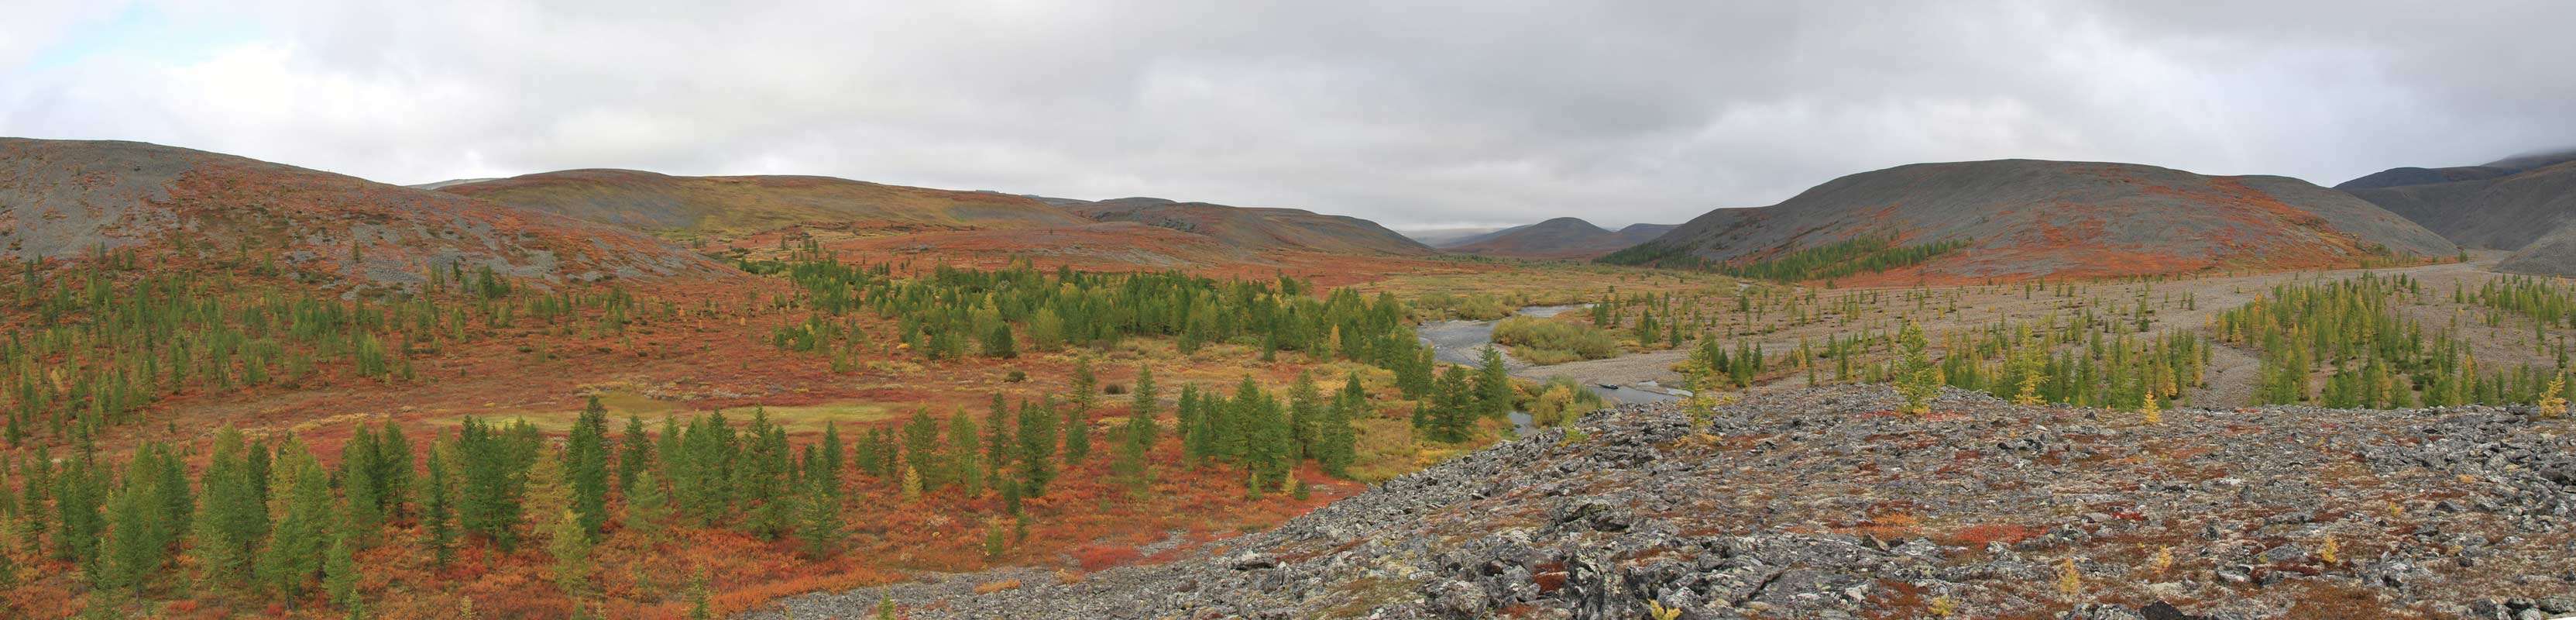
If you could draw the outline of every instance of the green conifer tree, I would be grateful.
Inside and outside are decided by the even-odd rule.
[[[617,464],[617,487],[622,494],[633,494],[632,489],[640,475],[653,467],[654,443],[648,439],[646,428],[640,418],[631,413],[619,440]]]
[[[455,485],[453,445],[433,441],[427,463],[426,486],[419,490],[421,509],[420,529],[424,532],[425,544],[431,548],[435,565],[444,568],[453,561],[455,548],[454,490]]]
[[[624,519],[621,523],[626,530],[634,532],[646,541],[657,542],[672,516],[672,508],[669,494],[654,471],[649,469],[638,473],[635,483],[627,490]]]
[[[548,535],[547,551],[553,562],[550,570],[557,587],[572,598],[579,599],[589,590],[588,584],[592,569],[591,553],[593,546],[591,534],[581,522],[581,516],[566,508],[551,519],[553,530]]]
[[[795,534],[802,543],[803,550],[809,558],[820,559],[832,555],[842,527],[841,506],[836,496],[826,490],[820,481],[810,481],[800,495],[800,508],[796,522]],[[961,411],[957,416],[962,419],[964,415]]]
[[[1096,405],[1098,390],[1097,382],[1087,358],[1077,358],[1073,369],[1067,404],[1061,429],[1064,436],[1064,461],[1068,469],[1078,466],[1087,460],[1090,450],[1090,412]]]
[[[1019,416],[1019,453],[1018,461],[1022,491],[1025,495],[1033,497],[1043,496],[1056,474],[1056,451],[1059,445],[1056,416],[1052,396],[1042,396],[1036,403],[1023,403]]]
[[[608,459],[610,450],[606,437],[607,411],[596,395],[588,398],[585,407],[576,420],[568,436],[564,467],[570,493],[570,508],[579,519],[579,526],[586,543],[597,538],[608,520],[607,497],[610,479]]]
[[[342,532],[335,535],[326,551],[323,567],[325,591],[332,604],[340,609],[354,611],[361,605],[359,587],[361,569],[355,558],[358,545],[353,534]]]
[[[986,482],[984,475],[985,469],[979,456],[979,445],[983,439],[970,414],[962,408],[952,414],[949,423],[949,442],[948,451],[953,459],[959,485],[968,497],[982,496]]]
[[[1513,408],[1514,392],[1505,362],[1498,348],[1489,346],[1483,348],[1475,387],[1477,395],[1475,414],[1494,419],[1503,419]]]

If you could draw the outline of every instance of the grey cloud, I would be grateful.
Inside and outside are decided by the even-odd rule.
[[[692,2],[263,2],[249,6],[172,0],[170,15],[254,24],[258,40],[184,59],[109,53],[70,67],[39,67],[0,53],[0,134],[163,141],[406,183],[604,165],[687,174],[810,173],[907,184],[1097,198],[1146,195],[1352,214],[1396,224],[1525,222],[1572,213],[1606,224],[1680,221],[1712,207],[1765,205],[1835,176],[1916,161],[2020,157],[2133,161],[2207,172],[2289,174],[2328,184],[2390,166],[2466,164],[2576,141],[2575,41],[2560,32],[2576,15],[2565,2],[2499,2],[2437,13],[2403,3],[2063,2],[1821,3],[797,2],[726,6]]]

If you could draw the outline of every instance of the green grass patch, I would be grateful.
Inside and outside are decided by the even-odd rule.
[[[763,407],[772,422],[784,426],[789,433],[821,432],[829,422],[845,426],[891,421],[910,412],[903,404],[844,401],[813,405]],[[580,408],[560,410],[537,410],[514,408],[497,408],[489,411],[432,418],[427,423],[444,426],[461,426],[464,418],[470,416],[492,421],[525,420],[542,431],[550,433],[568,432],[580,413]],[[610,393],[600,397],[612,420],[621,420],[631,414],[646,419],[654,429],[659,429],[659,420],[665,416],[676,415],[686,418],[707,413],[675,402],[659,400],[630,393]],[[726,409],[728,418],[738,423],[749,420],[753,407]]]
[[[1617,334],[1588,325],[1547,318],[1516,316],[1496,323],[1493,335],[1494,340],[1510,348],[1514,355],[1533,364],[1546,365],[1582,360],[1605,359],[1617,356],[1622,352]]]

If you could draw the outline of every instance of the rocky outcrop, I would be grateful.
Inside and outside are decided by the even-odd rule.
[[[2569,522],[2576,492],[2576,425],[2514,407],[2354,412],[2300,407],[2169,411],[2154,425],[2131,412],[2009,405],[1978,393],[1947,392],[1928,416],[1892,415],[1893,391],[1873,386],[1798,389],[1754,396],[1703,418],[1655,406],[1619,407],[1584,418],[1581,437],[1550,429],[1458,458],[1311,512],[1271,531],[1212,542],[1179,562],[1118,568],[1064,581],[1034,568],[926,577],[886,589],[795,598],[751,617],[861,617],[888,595],[912,618],[1640,618],[1654,605],[1685,619],[1962,617],[2141,618],[2529,618],[2576,612],[2576,538]],[[1019,577],[1024,587],[977,595],[975,584]]]

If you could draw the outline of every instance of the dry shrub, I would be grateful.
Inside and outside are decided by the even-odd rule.
[[[1132,563],[1140,557],[1141,553],[1134,546],[1118,545],[1086,544],[1074,551],[1073,556],[1084,572],[1091,572]]]

